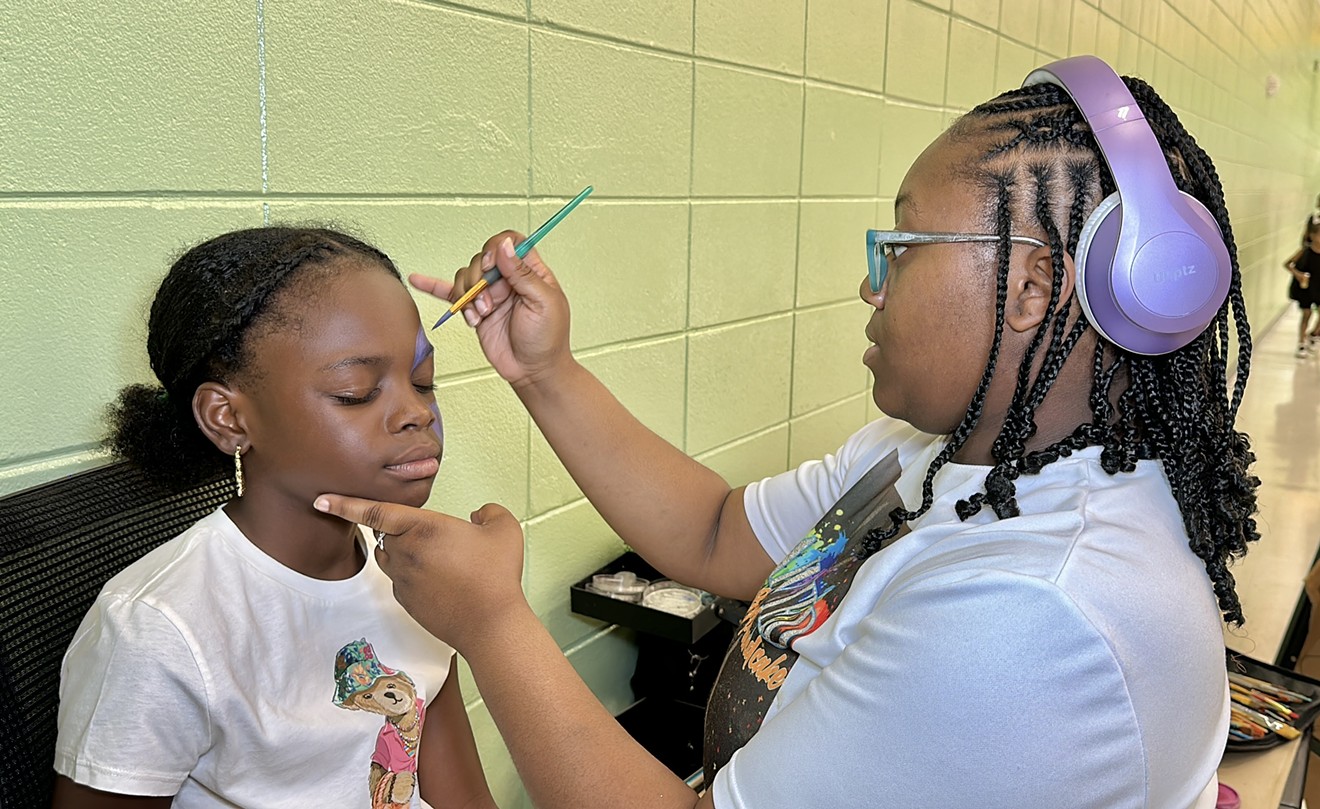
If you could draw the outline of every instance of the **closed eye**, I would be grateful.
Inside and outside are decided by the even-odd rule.
[[[341,395],[332,395],[333,399],[340,404],[348,406],[359,405],[367,403],[375,399],[379,392],[379,388],[375,388],[366,395],[362,397]]]
[[[414,383],[414,388],[420,393],[424,395],[431,395],[436,391],[437,387],[434,383],[426,384],[418,384]]]

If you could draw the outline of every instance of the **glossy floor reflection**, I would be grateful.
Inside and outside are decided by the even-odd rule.
[[[1247,622],[1241,629],[1225,631],[1229,648],[1272,663],[1282,642],[1302,588],[1302,581],[1311,566],[1320,542],[1320,353],[1312,352],[1307,358],[1295,358],[1298,313],[1294,307],[1285,312],[1269,332],[1259,337],[1254,349],[1252,369],[1237,426],[1250,435],[1256,456],[1255,472],[1260,479],[1258,524],[1262,538],[1233,569]]]

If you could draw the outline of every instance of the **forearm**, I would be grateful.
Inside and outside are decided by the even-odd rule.
[[[421,798],[436,809],[498,809],[487,784],[461,693],[456,659],[452,662],[449,676],[427,706],[418,760],[418,781]]]
[[[533,804],[542,809],[584,809],[627,806],[642,809],[691,809],[699,803],[696,794],[633,740],[595,698],[526,604],[520,602],[491,624],[470,647],[463,650],[478,687],[505,742]]]
[[[644,426],[586,369],[571,359],[550,379],[517,389],[518,394],[561,461],[594,506],[621,538],[668,577],[723,595],[750,598],[773,566],[751,533],[741,501],[741,489],[733,490],[718,474],[696,461]]]

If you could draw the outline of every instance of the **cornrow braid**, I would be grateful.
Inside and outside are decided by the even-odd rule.
[[[1247,437],[1233,427],[1249,373],[1252,343],[1242,294],[1237,252],[1220,182],[1212,162],[1155,91],[1138,78],[1124,79],[1159,141],[1177,187],[1206,204],[1222,231],[1232,263],[1229,296],[1209,328],[1185,347],[1162,357],[1128,353],[1099,336],[1092,360],[1091,418],[1052,445],[1027,453],[1026,447],[1036,432],[1035,415],[1082,336],[1091,328],[1083,312],[1066,330],[1070,303],[1052,294],[1045,316],[1024,353],[1005,421],[990,450],[994,462],[979,493],[957,503],[954,511],[964,521],[989,504],[999,519],[1018,515],[1015,481],[1088,446],[1101,446],[1101,466],[1108,475],[1134,471],[1139,460],[1160,459],[1181,514],[1191,549],[1204,563],[1225,621],[1240,625],[1244,618],[1228,565],[1259,537],[1255,523],[1257,478],[1247,471],[1254,460]],[[861,552],[871,554],[905,524],[922,516],[932,505],[934,476],[962,446],[981,416],[990,379],[994,376],[1004,326],[1008,262],[1015,211],[1044,233],[1050,249],[1055,291],[1062,286],[1065,255],[1075,255],[1083,224],[1102,199],[1117,190],[1088,124],[1065,91],[1048,83],[1013,90],[975,108],[954,125],[951,135],[988,135],[992,142],[972,176],[977,185],[992,188],[999,256],[994,341],[989,363],[962,422],[927,469],[917,510],[895,509],[889,526],[868,533]],[[1235,377],[1229,397],[1230,318],[1236,333]],[[1019,194],[1019,178],[1031,180],[1028,195]],[[1043,344],[1038,373],[1030,375]]]
[[[313,266],[329,267],[337,259],[356,255],[400,278],[394,263],[381,251],[351,236],[324,228],[265,227],[228,232],[189,249],[174,263],[153,299],[148,324],[147,356],[161,386],[135,385],[125,388],[108,411],[109,433],[104,444],[115,456],[129,460],[163,482],[182,489],[225,473],[228,459],[215,448],[196,425],[192,412],[192,397],[198,386],[207,381],[228,382],[251,366],[248,339],[255,327],[276,317],[274,302],[302,271]]]

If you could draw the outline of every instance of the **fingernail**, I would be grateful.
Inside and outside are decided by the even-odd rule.
[[[500,244],[499,247],[500,252],[507,258],[516,258],[516,256],[511,238],[506,237]]]
[[[481,265],[483,269],[490,269],[494,264],[494,255],[492,251],[488,251],[483,254]]]
[[[476,308],[479,314],[484,316],[490,313],[491,309],[491,304],[488,295],[483,293],[478,295],[476,302]]]
[[[319,511],[325,512],[329,510],[330,504],[326,498],[318,498],[314,503],[314,507]]]
[[[469,309],[464,308],[462,311],[465,319],[469,326],[474,327],[478,325],[479,317],[477,313]]]

